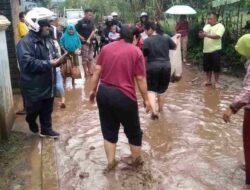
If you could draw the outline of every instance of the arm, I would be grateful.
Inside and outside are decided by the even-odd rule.
[[[232,115],[237,113],[241,108],[248,104],[250,104],[250,68],[249,66],[247,76],[245,78],[247,84],[246,85],[241,91],[239,95],[236,96],[233,102],[229,107],[224,113],[223,118],[225,122],[229,122]]]
[[[140,93],[143,99],[145,110],[146,108],[146,112],[147,114],[150,110],[151,112],[151,107],[149,103],[147,89],[147,84],[146,77],[141,75],[137,75],[136,77],[135,75],[135,79],[137,83]]]
[[[101,65],[96,65],[95,68],[94,74],[91,80],[91,87],[92,89],[90,93],[90,102],[93,103],[94,103],[94,100],[96,96],[97,87],[100,79],[101,71],[102,70]]]
[[[243,88],[238,96],[236,96],[233,102],[230,106],[230,108],[235,115],[241,108],[245,106],[245,105],[250,103],[250,83],[249,85]]]
[[[204,37],[206,37],[212,39],[221,39],[225,31],[225,30],[224,26],[220,24],[216,32],[216,33],[211,35],[205,32],[204,33]]]
[[[95,30],[93,30],[90,35],[88,39],[87,40],[88,43],[90,43],[90,40],[94,37],[95,33]]]
[[[178,41],[180,36],[179,35],[177,36],[176,37],[175,41],[172,40],[172,38],[168,37],[169,49],[172,50],[176,50],[177,49]]]
[[[206,37],[212,39],[220,39],[222,37],[218,35],[210,35],[204,32],[204,37]]]
[[[32,45],[27,43],[27,41],[23,41],[17,45],[17,51],[18,59],[21,70],[25,72],[40,73],[47,72],[45,71],[51,70],[52,65],[51,64],[50,60],[44,60],[36,59],[35,56],[35,47]]]
[[[147,89],[147,85],[146,78],[145,76],[138,75],[135,77],[139,90],[141,95],[144,101],[148,101]]]
[[[78,33],[78,35],[80,39],[82,42],[86,42],[86,39]]]
[[[180,26],[179,22],[177,23],[175,29],[177,34],[179,31]]]

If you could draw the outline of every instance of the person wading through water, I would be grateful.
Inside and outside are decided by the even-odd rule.
[[[108,162],[108,165],[105,171],[107,172],[115,168],[116,164],[115,158],[116,144],[118,140],[118,135],[120,127],[120,124],[122,124],[130,145],[132,162],[130,163],[134,166],[143,164],[141,157],[142,133],[140,125],[135,87],[135,81],[137,82],[139,90],[143,98],[145,107],[147,113],[151,110],[147,94],[147,89],[145,65],[144,58],[141,50],[132,44],[133,38],[132,29],[127,26],[122,26],[121,33],[121,40],[109,44],[104,46],[98,58],[94,74],[92,80],[92,90],[90,94],[90,101],[93,103],[96,96],[102,132],[104,140],[104,146]]]

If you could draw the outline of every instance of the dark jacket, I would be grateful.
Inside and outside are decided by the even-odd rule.
[[[49,60],[55,58],[55,55],[50,51],[51,47],[50,40],[41,39],[36,33],[30,31],[17,45],[17,53],[18,61],[20,66],[21,80],[21,87],[23,91],[26,100],[33,102],[54,97],[55,73],[54,69],[51,65]]]

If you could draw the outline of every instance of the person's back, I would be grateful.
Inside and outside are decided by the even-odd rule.
[[[131,44],[127,43],[123,40],[119,40],[119,41],[109,44],[103,48],[98,60],[97,64],[101,64],[102,66],[101,83],[108,85],[114,86],[121,90],[124,94],[128,95],[131,99],[136,100],[135,94],[134,83],[134,76],[140,72],[143,73],[144,58],[141,52],[138,48]]]
[[[144,41],[143,51],[147,54],[147,59],[148,65],[146,66],[150,65],[150,63],[159,61],[159,62],[164,64],[165,63],[170,61],[169,54],[169,50],[171,49],[175,49],[176,45],[171,39],[169,36],[158,35],[154,35],[152,36],[151,36]]]
[[[104,145],[108,163],[105,173],[110,171],[116,167],[115,155],[116,143],[117,143],[120,126],[122,124],[130,146],[132,163],[135,167],[143,164],[140,154],[142,142],[142,132],[140,126],[138,107],[135,91],[135,84],[134,80],[136,80],[140,92],[143,98],[146,111],[150,110],[147,94],[147,90],[145,66],[144,58],[141,51],[136,46],[132,45],[133,39],[133,33],[131,28],[127,26],[123,26],[121,30],[121,40],[110,44],[103,48],[97,61],[95,73],[92,78],[92,89],[90,93],[90,101],[93,102],[96,97],[98,107],[102,133],[104,140]]]

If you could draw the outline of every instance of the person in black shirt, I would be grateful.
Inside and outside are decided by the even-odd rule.
[[[91,76],[93,73],[92,63],[93,59],[93,45],[91,42],[94,38],[95,32],[95,28],[94,23],[92,20],[93,15],[93,11],[90,9],[86,9],[84,18],[79,21],[78,22],[75,27],[79,35],[80,39],[82,43],[82,62],[84,70],[85,76],[86,77]]]
[[[152,109],[152,113],[151,118],[154,119],[158,119],[156,107],[156,97],[158,98],[159,112],[163,109],[164,94],[168,88],[170,80],[171,71],[171,67],[169,55],[169,50],[176,49],[176,44],[169,36],[165,35],[160,35],[156,32],[157,28],[156,24],[153,22],[147,22],[145,25],[145,33],[149,36],[144,42],[143,48],[142,48],[144,55],[147,59],[146,67],[147,71],[147,77],[148,93],[149,101],[151,105]]]

